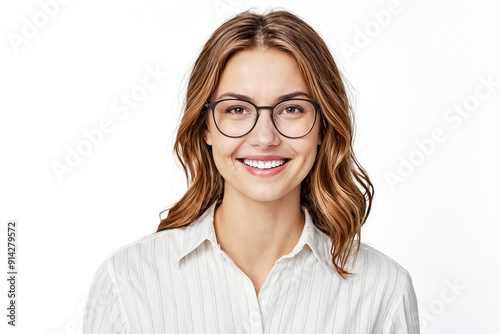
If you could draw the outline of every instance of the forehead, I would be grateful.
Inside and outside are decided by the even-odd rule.
[[[286,94],[299,91],[309,94],[309,90],[300,72],[295,59],[289,54],[283,51],[271,48],[269,49],[258,48],[238,52],[229,59],[221,76],[218,86],[213,95],[214,100],[226,92],[231,92],[248,96],[252,98],[253,102],[260,103],[271,103],[276,102],[276,97]]]

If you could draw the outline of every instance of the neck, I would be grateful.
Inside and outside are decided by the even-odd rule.
[[[283,255],[290,253],[297,243],[302,233],[305,218],[300,208],[300,186],[296,190],[277,200],[268,202],[256,201],[231,194],[224,193],[223,201],[215,213],[214,224],[217,240],[221,247],[238,266],[244,271],[260,270],[264,267],[271,267]]]

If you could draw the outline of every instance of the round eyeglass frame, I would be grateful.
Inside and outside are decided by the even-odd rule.
[[[259,110],[266,109],[271,110],[270,114],[269,114],[274,127],[281,135],[287,138],[295,139],[304,137],[310,133],[314,127],[317,117],[318,111],[321,111],[321,107],[317,102],[306,99],[296,98],[281,101],[277,103],[273,106],[258,106],[251,102],[246,100],[238,99],[224,99],[216,101],[211,103],[207,100],[204,106],[212,111],[213,120],[217,128],[220,133],[227,137],[234,138],[239,138],[244,136],[251,132],[254,128],[258,121],[260,114]],[[274,110],[278,105],[282,103],[291,100],[298,100],[310,102],[314,106],[315,110],[314,120],[309,131],[305,134],[301,136],[295,137],[288,136],[282,133],[277,127],[275,121],[273,117]],[[217,124],[215,120],[215,109],[217,105],[224,101],[242,101],[250,104],[255,107],[257,112],[257,116],[253,125],[247,132],[242,135],[236,136],[231,136],[223,133]]]

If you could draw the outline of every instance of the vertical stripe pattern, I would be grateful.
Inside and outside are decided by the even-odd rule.
[[[166,230],[146,236],[117,250],[99,266],[91,284],[84,316],[84,334],[126,334],[201,333],[274,334],[278,333],[387,334],[419,334],[417,301],[411,278],[407,270],[390,258],[372,247],[362,243],[357,257],[351,256],[347,268],[354,276],[344,280],[335,272],[329,251],[332,241],[315,227],[307,210],[303,208],[306,219],[302,235],[292,252],[278,259],[266,279],[257,296],[251,281],[217,244],[213,224],[214,205],[195,222],[185,228]]]

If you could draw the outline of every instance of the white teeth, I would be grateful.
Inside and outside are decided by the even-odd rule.
[[[268,169],[283,165],[285,162],[285,160],[276,160],[270,161],[252,160],[244,159],[243,162],[247,165],[255,168],[264,169]]]

